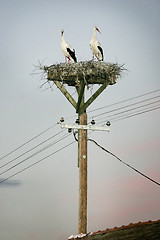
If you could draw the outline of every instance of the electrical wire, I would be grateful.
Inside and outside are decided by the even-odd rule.
[[[70,135],[68,133],[66,134],[60,139],[55,142],[51,143],[38,151],[35,153],[29,156],[23,160],[19,162],[11,167],[0,173],[0,176],[5,173],[16,167],[25,162],[32,157],[33,157],[45,150],[52,146],[61,141]]]
[[[23,147],[29,143],[42,135],[54,127],[58,125],[56,124],[60,124],[58,123],[55,124],[49,127],[45,130],[41,132],[32,138],[25,142],[21,145],[11,151],[4,155],[5,156],[0,157],[0,160],[2,160],[18,150]],[[74,115],[65,119],[68,120],[74,117],[75,119],[76,115]],[[43,145],[43,142],[42,143]],[[40,144],[41,146],[41,143]]]
[[[63,130],[54,135],[43,141],[30,149],[21,154],[17,157],[16,157],[8,162],[4,164],[1,166],[0,167],[0,168],[4,167],[9,164],[23,156],[33,150],[45,143],[53,138],[57,136],[65,130]]]
[[[0,181],[0,184],[15,176],[24,171],[41,162],[53,155],[57,153],[66,148],[72,144],[76,142],[74,141],[62,147],[56,151],[39,160],[32,164],[13,174],[6,178]]]
[[[1,160],[5,158],[17,150],[21,148],[32,141],[40,136],[49,130],[57,125],[57,123],[50,127],[36,135],[36,136],[30,139],[26,142],[21,145],[10,152],[2,157],[0,159]],[[128,99],[106,106],[94,110],[88,111],[91,112],[92,112],[103,109],[107,107],[114,106],[114,105],[129,101],[138,98],[160,91],[160,89],[147,93],[141,95]],[[44,141],[34,147],[23,153],[17,157],[13,159],[7,163],[1,166],[0,167],[1,168],[5,166],[23,156],[27,153],[33,150],[42,144],[46,142],[55,136],[59,134],[60,133],[56,134]],[[144,113],[158,109],[160,107],[154,107],[156,108],[149,109],[131,114],[116,118],[113,119],[113,121],[116,121],[131,117]],[[33,154],[27,158],[18,163],[2,173],[0,175],[7,171],[8,171],[15,167],[19,165],[30,158],[43,151],[49,147],[55,144],[56,143],[51,143],[42,149]],[[102,115],[115,111],[131,106],[154,99],[160,97],[160,96],[156,96],[154,97],[137,102],[126,106],[103,113],[98,115],[98,116]],[[109,117],[113,116],[130,111],[133,111],[134,109],[129,109],[128,110],[118,113],[112,115]],[[145,107],[143,106],[145,105],[135,108],[135,109],[139,108]],[[70,119],[74,117],[74,116],[67,118]],[[147,105],[152,104],[154,103],[148,103],[150,104],[145,104]]]
[[[131,114],[123,116],[120,118],[116,118],[109,120],[113,122],[122,120],[126,119],[139,115],[150,112],[156,110],[160,109],[160,106],[156,106],[156,107],[144,110],[145,111],[142,111]]]
[[[98,108],[88,111],[88,113],[89,113],[101,110],[105,108],[111,107],[119,104],[133,100],[138,98],[143,97],[147,95],[149,95],[160,91],[160,89],[156,90],[140,95],[138,95],[138,96],[123,100],[119,102],[118,102],[108,105]]]
[[[126,105],[122,107],[117,108],[109,111],[98,114],[93,117],[99,116],[98,117],[103,115],[107,115],[106,114],[114,112],[120,110],[133,106],[137,105],[138,104],[146,102],[151,100],[156,99],[160,97],[160,95],[158,96],[147,99],[134,103],[127,105]],[[141,106],[138,106],[137,108],[149,105],[155,103],[159,102],[159,100],[156,101],[151,103],[148,103]],[[125,110],[128,111],[130,110]]]
[[[114,157],[119,161],[133,170],[144,177],[151,181],[159,186],[160,186],[160,183],[159,183],[146,175],[141,172],[127,163],[123,161],[118,157],[114,154],[103,147],[94,140],[93,139],[89,139],[87,140],[92,142],[104,151],[108,153]]]
[[[4,159],[5,158],[11,154],[18,150],[29,143],[37,138],[49,130],[57,125],[57,123],[51,126],[45,130],[41,132],[35,136],[24,143],[18,147],[14,149],[5,155],[0,158],[0,160]]]
[[[45,130],[41,132],[21,145],[11,151],[5,155],[1,157],[0,156],[0,160],[4,159],[5,158],[21,148],[37,138],[49,130],[57,125],[57,123],[56,123]],[[109,105],[99,108],[89,111],[87,112],[89,113],[103,109],[109,107],[119,104],[138,98],[160,91],[160,89],[153,91],[152,91],[138,96],[128,99],[122,101]],[[76,117],[76,115],[74,115],[65,119],[70,119],[74,117]]]
[[[160,103],[160,100],[156,101],[150,103],[144,104],[143,105],[128,109],[127,110],[112,114],[112,115],[107,116],[107,118],[108,118],[119,115],[125,113],[136,110],[142,108],[147,107],[154,104]],[[101,118],[99,119],[97,120],[99,120],[103,119]]]
[[[107,119],[108,120],[113,122],[126,119],[131,117],[139,115],[145,113],[156,110],[160,108],[160,105],[157,105],[155,106],[143,109],[140,110],[132,113],[121,115],[123,116],[116,116],[130,111],[133,111],[133,109],[127,111],[123,111],[119,113],[114,114],[106,117]],[[96,122],[100,124],[106,122],[106,120],[102,120],[104,121]]]
[[[8,177],[0,181],[0,183],[2,183],[7,180],[20,173],[24,171],[33,166],[49,157],[65,148],[74,143],[75,142],[72,142],[68,144],[56,151],[50,154],[34,163],[23,169]],[[92,141],[93,142],[103,150],[109,153],[113,156],[117,158],[118,160],[132,169],[148,179],[153,182],[159,185],[160,185],[159,183],[147,176],[139,171],[128,164],[124,162],[115,155],[104,148],[97,143],[95,143],[97,142],[91,139],[88,139],[88,141]]]

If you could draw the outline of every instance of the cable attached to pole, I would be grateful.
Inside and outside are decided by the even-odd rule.
[[[106,149],[100,145],[94,140],[92,139],[88,139],[88,141],[90,141],[94,143],[103,150],[108,153],[112,155],[113,156],[122,163],[129,167],[130,168],[144,177],[151,181],[159,186],[160,186],[160,183],[159,183],[146,175],[141,172],[133,167],[127,163],[123,161],[118,157],[114,154]]]
[[[41,159],[28,166],[17,172],[13,174],[8,177],[1,180],[0,178],[0,184],[15,176],[20,173],[26,170],[39,163],[50,157],[55,154],[66,148],[72,144],[75,143],[73,142],[75,141],[71,142],[68,144],[62,147],[54,152],[50,154],[45,157],[44,157]]]

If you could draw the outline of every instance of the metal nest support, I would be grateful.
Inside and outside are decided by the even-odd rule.
[[[69,86],[77,86],[81,83],[80,82],[85,80],[86,85],[91,84],[100,84],[107,83],[111,85],[115,84],[118,78],[120,78],[124,69],[124,65],[120,65],[117,63],[111,63],[95,61],[82,61],[84,62],[72,63],[65,63],[55,64],[48,67],[46,66],[41,67],[47,74],[47,80],[50,81],[58,81],[68,85]]]

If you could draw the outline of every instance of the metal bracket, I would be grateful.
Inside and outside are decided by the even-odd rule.
[[[108,132],[110,131],[110,127],[108,126],[97,126],[93,125],[95,126],[91,125],[80,125],[72,124],[74,125],[68,124],[61,124],[61,128],[74,129],[88,130],[97,131],[108,131]]]

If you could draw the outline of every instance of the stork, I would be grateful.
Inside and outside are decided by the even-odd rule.
[[[75,51],[64,39],[64,35],[63,37],[64,31],[65,30],[61,30],[61,47],[63,54],[64,52],[65,58],[65,62],[67,62],[67,58],[68,58],[68,62],[70,62],[70,60],[73,62],[77,62],[77,60],[75,55]]]
[[[93,53],[93,61],[94,59],[94,55],[97,57],[98,61],[103,61],[103,51],[100,43],[97,41],[96,36],[96,32],[97,30],[100,34],[101,33],[99,29],[95,26],[94,27],[94,33],[92,38],[90,42],[90,47]]]

